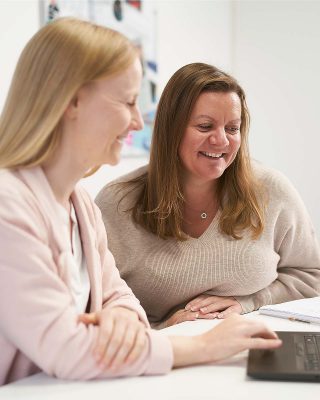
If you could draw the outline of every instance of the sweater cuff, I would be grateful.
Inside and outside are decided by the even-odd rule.
[[[173,365],[173,352],[172,345],[170,340],[167,336],[162,333],[152,330],[148,330],[147,333],[149,337],[150,343],[148,366],[145,371],[143,375],[149,375],[166,374],[172,369]]]
[[[243,314],[251,312],[255,310],[255,307],[252,294],[247,296],[233,296],[239,303],[241,305],[242,309],[242,314]]]

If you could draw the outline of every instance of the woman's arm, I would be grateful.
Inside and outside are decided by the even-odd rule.
[[[2,195],[0,210],[0,234],[2,250],[0,254],[0,334],[18,350],[25,354],[31,361],[48,374],[65,379],[89,379],[119,376],[147,374],[168,372],[172,365],[172,350],[169,340],[163,336],[156,336],[148,330],[146,343],[140,357],[131,365],[127,365],[116,371],[105,369],[98,365],[93,354],[93,348],[98,339],[99,327],[78,322],[78,317],[69,288],[59,275],[61,272],[55,263],[51,249],[46,242],[48,235],[47,228],[40,213],[29,205],[20,195],[7,197]],[[1,360],[1,368],[10,368],[9,360]]]
[[[273,226],[269,226],[268,228],[273,236],[273,246],[274,250],[279,256],[279,260],[277,270],[278,275],[276,280],[267,287],[249,296],[236,296],[236,300],[240,303],[245,313],[249,312],[267,304],[272,304],[279,303],[301,298],[318,296],[320,293],[320,247],[313,227],[305,207],[298,193],[287,179],[280,174],[269,186],[273,186],[270,196],[271,207],[273,207],[273,214],[276,214]],[[273,197],[278,197],[277,202],[273,201]]]
[[[274,332],[269,329],[261,322],[249,320],[239,315],[232,315],[217,326],[201,335],[190,337],[169,337],[173,346],[174,360],[173,367],[181,367],[198,364],[205,364],[219,361],[232,356],[242,351],[249,349],[273,349],[281,346],[282,343]]]

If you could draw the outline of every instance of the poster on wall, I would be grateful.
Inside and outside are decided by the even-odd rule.
[[[122,152],[123,156],[134,157],[145,156],[149,154],[154,119],[157,102],[157,82],[158,84],[156,49],[156,9],[155,2],[143,0],[138,1],[130,0],[44,0],[40,2],[41,25],[43,25],[61,17],[72,16],[83,19],[92,21],[100,25],[103,25],[116,30],[127,36],[134,44],[138,48],[143,68],[143,77],[141,90],[138,102],[144,122],[144,127],[141,131],[135,132],[131,132],[124,144]]]

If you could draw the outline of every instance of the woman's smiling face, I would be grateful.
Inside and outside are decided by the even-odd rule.
[[[239,96],[234,92],[208,92],[201,93],[197,100],[193,109],[185,132],[179,147],[179,156],[185,171],[185,178],[203,182],[213,181],[221,177],[226,169],[234,160],[240,147],[241,141],[240,129],[241,121],[241,102]]]
[[[133,64],[128,67],[125,71],[112,77],[98,80],[87,85],[80,89],[77,95],[76,109],[73,128],[75,133],[75,147],[79,153],[81,152],[84,164],[89,168],[99,165],[105,164],[109,164],[113,165],[119,162],[122,143],[130,131],[139,130],[143,129],[143,121],[137,103],[137,99],[140,89],[142,74],[141,64],[138,57]]]

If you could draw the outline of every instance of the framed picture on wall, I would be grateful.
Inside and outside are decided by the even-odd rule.
[[[40,0],[40,20],[42,25],[61,17],[72,16],[83,19],[92,21],[100,25],[103,25],[116,30],[127,36],[138,48],[143,70],[143,78],[140,96],[138,102],[145,123],[143,130],[130,133],[123,147],[123,155],[129,157],[134,157],[145,156],[149,154],[154,119],[157,102],[157,95],[158,73],[156,51],[156,3],[151,1],[114,0]]]

